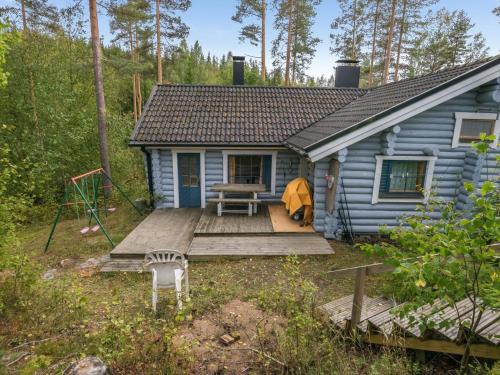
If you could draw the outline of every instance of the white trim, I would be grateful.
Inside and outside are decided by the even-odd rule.
[[[223,183],[228,183],[228,155],[272,155],[271,172],[271,195],[275,196],[276,188],[276,175],[277,159],[277,155],[278,151],[261,150],[228,149],[222,150],[223,160]]]
[[[308,154],[311,161],[315,162],[357,142],[392,126],[396,125],[409,118],[414,116],[481,85],[495,79],[500,76],[500,63],[486,70],[476,74],[453,85],[437,92],[386,116],[369,124],[331,141],[326,144],[312,150]]]
[[[460,135],[462,124],[463,119],[481,120],[496,120],[494,125],[493,132],[495,136],[495,140],[491,146],[496,148],[498,141],[500,130],[500,116],[496,113],[488,113],[466,112],[455,112],[455,123],[452,144],[452,148],[454,148],[462,146],[466,147],[470,147],[472,145],[469,143],[460,143]]]
[[[190,147],[176,146],[156,146],[146,146],[145,149],[148,150],[158,149],[177,150],[185,150],[183,149],[192,150],[198,149],[209,150],[247,150],[251,151],[256,150],[261,150],[265,147],[267,151],[274,150],[278,151],[291,150],[287,147],[281,146],[266,147],[265,146],[250,147],[236,146],[205,146],[203,145]]]
[[[372,196],[372,204],[380,203],[397,202],[420,203],[425,203],[428,201],[431,187],[435,164],[437,157],[435,156],[396,156],[376,155],[376,164],[374,182]],[[426,173],[423,190],[424,194],[423,198],[379,198],[379,194],[381,175],[383,160],[393,160],[416,161],[427,161]]]
[[[176,149],[171,149],[173,166],[173,178],[174,200],[174,208],[179,208],[180,204],[179,199],[178,162],[177,153],[196,153],[200,154],[200,198],[201,208],[206,208],[205,175],[205,149],[174,148]]]

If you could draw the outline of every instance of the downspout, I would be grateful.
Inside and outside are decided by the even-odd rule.
[[[143,152],[146,157],[146,167],[147,171],[148,187],[149,194],[151,207],[154,209],[155,208],[154,191],[153,177],[152,170],[152,163],[151,154],[145,147],[141,147],[141,151]]]

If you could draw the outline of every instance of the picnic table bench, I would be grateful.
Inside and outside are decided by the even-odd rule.
[[[265,192],[266,188],[265,184],[231,184],[214,184],[212,187],[212,191],[219,193],[219,197],[208,199],[208,202],[217,203],[217,215],[221,217],[223,212],[232,213],[248,213],[248,216],[252,216],[252,214],[257,212],[257,205],[262,201],[256,196],[260,192]],[[248,205],[248,209],[243,210],[239,209],[226,209],[226,204],[243,204]],[[249,194],[249,198],[230,198],[226,197],[226,193],[233,194]]]

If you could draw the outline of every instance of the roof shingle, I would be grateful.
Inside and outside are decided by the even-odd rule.
[[[382,117],[389,112],[406,105],[409,101],[424,97],[432,91],[439,88],[443,85],[452,83],[478,68],[485,68],[500,63],[500,58],[497,57],[447,69],[421,76],[392,83],[377,87],[330,115],[323,118],[302,131],[291,137],[285,142],[289,145],[304,150],[312,148],[323,141],[344,133],[348,131],[355,125],[361,125],[371,120]]]
[[[131,145],[151,144],[256,145],[282,145],[286,139],[302,130],[313,123],[343,107],[365,93],[364,89],[334,88],[297,88],[244,86],[178,85],[164,84],[156,87],[150,98],[141,118],[136,125],[130,141]]]

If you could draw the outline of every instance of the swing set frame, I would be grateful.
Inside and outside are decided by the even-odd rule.
[[[130,199],[126,193],[106,174],[103,168],[99,168],[85,173],[78,176],[71,177],[65,186],[63,199],[58,209],[47,241],[43,252],[47,252],[54,234],[57,225],[61,218],[64,207],[74,204],[76,205],[76,211],[78,219],[80,219],[79,209],[78,208],[81,203],[83,206],[83,213],[85,219],[88,211],[88,224],[89,228],[93,218],[96,223],[110,244],[112,248],[116,245],[106,230],[99,217],[98,192],[101,185],[104,191],[108,188],[115,187],[119,192],[141,216],[143,213]],[[69,202],[70,198],[70,191],[72,187],[75,199],[81,199],[81,201]],[[104,212],[108,213],[106,191],[104,193]],[[88,178],[91,178],[92,186],[90,189]],[[89,198],[89,190],[92,190],[92,196]],[[109,185],[104,185],[105,181]]]

